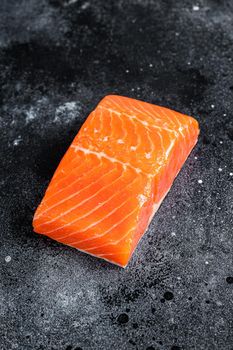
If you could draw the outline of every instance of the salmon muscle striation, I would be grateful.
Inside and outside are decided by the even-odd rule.
[[[171,186],[174,180],[197,141],[199,131],[198,122],[193,118],[169,109],[133,99],[115,95],[110,95],[103,98],[86,120],[61,161],[34,216],[33,223],[34,231],[70,246],[123,267],[127,265],[132,254],[154,215]]]

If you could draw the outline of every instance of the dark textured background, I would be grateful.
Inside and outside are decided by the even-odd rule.
[[[89,1],[29,0],[0,0],[0,7],[0,266],[0,349],[66,350],[83,349],[140,349],[154,350],[202,349],[233,350],[233,344],[233,141],[233,1],[202,0],[196,1],[172,0]],[[88,114],[102,97],[109,93],[116,93],[167,106],[196,117],[201,124],[201,135],[197,146],[189,158],[135,253],[127,269],[123,270],[33,233],[31,226],[32,216],[59,161]]]

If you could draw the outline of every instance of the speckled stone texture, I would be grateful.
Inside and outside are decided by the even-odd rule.
[[[0,9],[0,238],[0,349],[67,350],[105,349],[174,350],[182,349],[233,350],[233,107],[233,1],[201,0],[197,1],[181,0],[78,1],[72,0],[0,0]],[[136,251],[127,269],[119,268],[33,233],[31,223],[33,214],[59,161],[88,114],[103,96],[112,92],[163,105],[194,116],[200,121],[201,135],[197,146],[190,156]]]

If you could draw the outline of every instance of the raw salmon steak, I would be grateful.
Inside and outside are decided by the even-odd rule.
[[[129,98],[113,95],[104,97],[85,122],[61,161],[34,216],[33,225],[35,232],[46,235],[53,239],[75,248],[123,267],[127,265],[132,254],[154,215],[171,186],[175,178],[197,141],[199,130],[197,121],[190,117],[165,108]]]

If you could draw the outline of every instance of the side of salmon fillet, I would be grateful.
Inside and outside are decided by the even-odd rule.
[[[102,100],[88,117],[60,163],[34,216],[33,225],[35,232],[46,235],[58,241],[121,266],[125,267],[142,236],[189,154],[197,141],[199,130],[197,120],[166,108],[121,96],[109,95]]]

